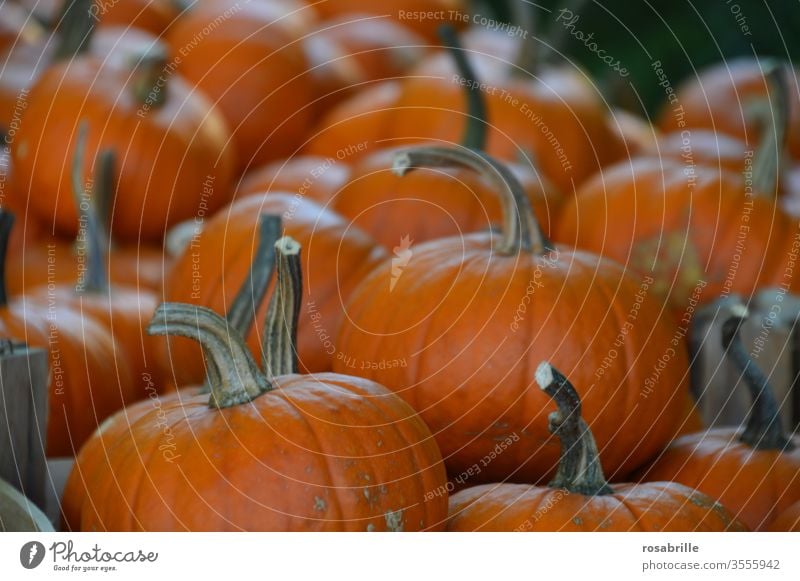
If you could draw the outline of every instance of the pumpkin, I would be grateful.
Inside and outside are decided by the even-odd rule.
[[[664,532],[714,532],[747,530],[745,526],[734,518],[721,504],[691,488],[671,482],[609,484],[603,475],[596,443],[591,430],[581,415],[581,398],[569,380],[548,363],[544,362],[535,370],[538,386],[556,403],[558,410],[549,415],[549,430],[560,440],[561,452],[557,473],[548,486],[498,483],[479,486],[462,490],[451,497],[448,531],[565,532],[631,531]]]
[[[4,258],[14,219],[8,212],[0,212],[0,309],[0,335],[23,339],[29,346],[49,349],[50,377],[46,451],[49,457],[72,456],[103,419],[122,407],[125,395],[133,392],[139,379],[131,376],[127,361],[115,357],[119,350],[113,337],[103,325],[70,306],[53,300],[48,296],[45,301],[23,295],[9,300],[5,287]]]
[[[229,124],[237,153],[239,170],[257,166],[277,158],[292,154],[301,143],[311,121],[312,88],[302,47],[297,40],[301,36],[281,20],[294,9],[281,3],[259,1],[243,3],[232,0],[215,0],[197,4],[169,30],[167,37],[178,72],[213,100]]]
[[[406,530],[442,530],[447,515],[444,499],[424,502],[425,492],[447,483],[441,457],[426,426],[407,404],[379,385],[361,379],[328,373],[308,376],[293,374],[276,376],[270,371],[296,368],[296,362],[286,360],[295,350],[293,336],[302,301],[296,291],[302,283],[299,277],[299,245],[286,237],[277,243],[279,291],[272,296],[278,304],[270,310],[277,315],[263,334],[271,340],[265,348],[265,374],[259,369],[240,335],[227,329],[224,319],[206,308],[175,304],[162,304],[150,328],[153,334],[179,333],[202,342],[209,357],[211,394],[160,408],[176,454],[168,462],[157,448],[165,435],[153,426],[153,411],[131,424],[128,434],[110,447],[108,474],[100,482],[93,502],[97,512],[83,512],[83,530],[325,531]]]
[[[92,55],[78,57],[49,67],[30,90],[25,118],[12,145],[14,192],[28,197],[32,215],[68,237],[76,235],[78,220],[77,211],[70,188],[70,172],[64,168],[70,142],[80,120],[87,120],[90,125],[87,147],[88,160],[93,160],[101,149],[111,149],[120,161],[117,189],[111,222],[115,238],[120,241],[159,241],[169,225],[223,206],[230,196],[234,166],[233,155],[226,146],[229,138],[225,124],[209,102],[168,69],[166,56],[154,45],[139,61],[133,71],[105,65]]]
[[[797,502],[775,519],[770,526],[770,530],[774,532],[785,532],[789,531],[794,532],[800,532],[800,502]]]
[[[800,289],[800,278],[793,277],[793,246],[798,221],[781,210],[776,200],[776,186],[779,158],[775,145],[781,141],[781,124],[777,123],[761,138],[759,146],[742,172],[728,171],[718,161],[713,166],[646,155],[608,168],[580,188],[577,195],[566,203],[557,224],[555,238],[561,242],[602,254],[634,270],[655,276],[658,291],[666,296],[677,318],[691,320],[696,304],[704,304],[721,295],[736,293],[748,296],[760,288],[779,286],[788,291]],[[773,111],[781,107],[776,101]]]
[[[351,15],[355,14],[388,17],[397,22],[409,27],[430,41],[436,41],[438,27],[443,24],[448,23],[459,25],[464,22],[466,16],[467,4],[466,0],[384,0],[378,3],[361,0],[325,0],[321,2],[315,2],[313,6],[323,19],[331,19],[344,15]],[[434,18],[414,18],[414,14],[432,13],[440,17]]]
[[[342,303],[373,267],[386,258],[386,254],[371,238],[336,214],[306,199],[283,193],[270,193],[262,196],[249,196],[235,202],[196,230],[189,244],[175,262],[165,282],[165,296],[168,301],[190,303],[205,306],[224,314],[241,285],[254,254],[258,216],[263,213],[283,215],[286,232],[303,244],[308,273],[299,344],[301,366],[305,371],[330,371],[336,352],[334,338],[343,317]],[[196,345],[179,337],[169,340],[169,358],[174,363],[176,385],[193,385],[202,379],[201,369],[177,364],[183,361],[197,361],[199,356]],[[257,355],[261,350],[258,327],[247,336],[252,352]],[[263,322],[266,311],[262,308],[258,320]]]
[[[68,530],[80,530],[82,510],[94,510],[92,502],[95,484],[109,467],[106,451],[109,444],[127,436],[131,424],[151,411],[189,399],[196,395],[209,393],[207,378],[202,386],[194,386],[159,394],[168,382],[168,378],[164,375],[159,386],[158,379],[149,374],[142,379],[146,382],[147,399],[126,407],[107,419],[80,450],[65,485],[61,500],[61,506],[64,528]],[[262,214],[259,225],[259,242],[249,274],[239,290],[228,314],[227,321],[231,328],[242,335],[249,334],[255,319],[255,314],[264,300],[273,272],[275,259],[274,246],[280,235],[280,217]]]
[[[331,207],[367,232],[388,249],[434,239],[489,228],[502,217],[500,200],[492,187],[472,171],[460,168],[436,169],[421,168],[407,177],[399,177],[391,171],[392,160],[401,147],[377,150],[355,163],[349,181],[330,200]],[[466,79],[469,108],[461,142],[462,146],[481,151],[485,149],[487,128],[491,126],[486,117],[486,103],[466,54],[452,28],[442,27],[443,41],[449,46],[462,78]],[[555,217],[562,200],[561,194],[529,164],[507,164],[522,185],[537,216],[541,217],[545,232],[550,233],[550,216]]]
[[[740,303],[731,306],[729,315],[722,327],[722,342],[728,358],[741,372],[753,397],[753,406],[744,428],[716,428],[676,439],[641,475],[642,480],[671,480],[694,488],[719,500],[752,530],[765,530],[778,515],[800,500],[800,438],[783,434],[779,412],[779,407],[771,391],[767,377],[752,360],[740,337],[740,326],[747,316],[747,309]]]
[[[0,479],[0,532],[54,532],[53,526],[39,508],[4,480]]]
[[[427,41],[401,22],[364,14],[347,14],[318,24],[313,32],[304,39],[304,46],[318,96],[316,108],[323,111],[357,90],[362,85],[374,80],[401,77],[427,53]]]
[[[340,354],[334,362],[334,371],[353,373],[382,383],[405,398],[432,428],[452,475],[470,469],[487,457],[492,459],[479,469],[480,480],[536,481],[554,472],[558,457],[557,446],[548,442],[544,410],[547,400],[539,391],[531,391],[528,371],[545,356],[570,370],[584,387],[585,412],[601,444],[603,466],[617,478],[647,461],[671,439],[681,422],[681,409],[687,391],[687,347],[672,323],[660,315],[660,299],[648,291],[648,283],[627,275],[619,266],[594,255],[551,244],[543,235],[519,183],[508,169],[484,154],[466,149],[425,148],[408,150],[394,161],[399,174],[421,167],[472,169],[494,184],[505,210],[502,229],[431,241],[376,268],[351,295],[336,346]],[[508,438],[519,439],[498,455],[496,446]]]
[[[747,114],[747,108],[751,103],[763,100],[769,95],[769,87],[765,77],[765,71],[770,65],[753,58],[744,57],[736,59],[728,59],[699,72],[696,78],[688,80],[677,90],[676,97],[681,106],[681,115],[676,115],[671,106],[663,110],[658,124],[665,133],[687,128],[691,130],[698,128],[708,129],[750,141],[760,132],[760,120]],[[791,89],[788,103],[789,111],[788,148],[794,158],[800,158],[800,104],[795,77],[796,73],[792,70],[792,79],[788,84]]]
[[[261,195],[269,191],[294,193],[324,205],[332,198],[348,180],[351,171],[349,165],[342,160],[312,156],[297,156],[289,159],[275,161],[246,173],[238,184],[235,199],[251,195]]]

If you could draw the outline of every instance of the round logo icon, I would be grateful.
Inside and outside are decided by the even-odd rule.
[[[45,556],[46,551],[44,545],[37,541],[32,541],[24,544],[20,551],[20,561],[23,567],[27,569],[33,569],[39,566],[42,562]]]

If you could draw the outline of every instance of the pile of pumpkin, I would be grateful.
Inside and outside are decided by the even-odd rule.
[[[774,284],[797,290],[795,231],[800,225],[794,189],[800,118],[793,71],[782,64],[745,60],[711,69],[677,92],[683,113],[669,108],[656,127],[629,114],[610,113],[595,86],[580,70],[554,65],[537,53],[533,34],[521,38],[452,20],[459,33],[431,20],[400,17],[418,10],[466,11],[460,0],[327,1],[306,4],[301,0],[132,0],[110,3],[74,0],[63,3],[6,2],[0,5],[0,123],[5,129],[0,240],[4,253],[0,334],[51,349],[48,455],[77,457],[62,499],[63,525],[71,530],[651,531],[798,530],[800,523],[800,439],[783,431],[769,383],[738,337],[746,306],[731,307],[720,338],[754,395],[751,415],[741,428],[705,430],[690,398],[687,329],[694,305]],[[744,220],[747,226],[746,253],[736,243]]]

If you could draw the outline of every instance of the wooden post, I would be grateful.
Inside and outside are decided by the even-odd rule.
[[[0,340],[0,478],[15,487],[39,507],[45,507],[45,488],[47,473],[45,453],[47,409],[49,374],[47,351],[37,348],[29,348],[25,345],[7,340]]]

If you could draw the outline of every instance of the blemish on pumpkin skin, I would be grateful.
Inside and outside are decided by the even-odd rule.
[[[314,499],[314,509],[318,511],[323,512],[327,509],[327,504],[324,499],[320,498],[319,496],[315,496]]]
[[[373,532],[375,531],[375,527],[374,524],[371,523],[367,525],[366,530],[368,532]]]
[[[579,517],[574,517],[572,520],[575,525],[578,526],[582,526],[583,524],[583,520]]]
[[[403,518],[403,509],[396,511],[388,511],[384,514],[386,525],[388,530],[392,532],[402,532],[404,527]]]

